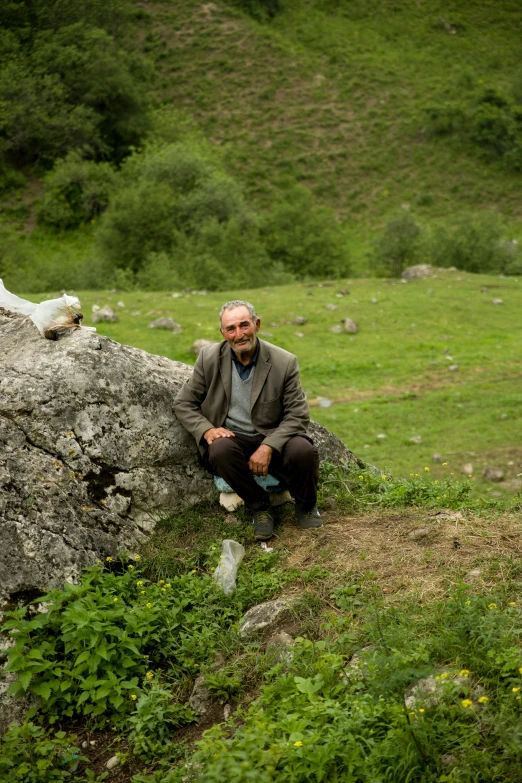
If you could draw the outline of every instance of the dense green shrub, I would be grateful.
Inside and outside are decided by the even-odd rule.
[[[299,279],[310,277],[332,278],[350,275],[349,256],[346,237],[332,210],[327,207],[317,205],[310,191],[299,185],[290,190],[279,200],[274,202],[269,212],[262,217],[261,235],[270,258],[281,263],[285,268]]]
[[[136,710],[129,718],[128,724],[131,729],[129,739],[133,745],[134,754],[149,761],[159,758],[169,757],[172,746],[172,733],[177,727],[193,722],[197,718],[196,714],[186,705],[176,702],[171,692],[157,682],[148,681],[136,703]]]
[[[84,223],[95,221],[107,207],[109,200],[109,194],[115,180],[115,172],[109,163],[99,163],[83,159],[79,152],[72,151],[63,159],[56,162],[52,171],[44,178],[45,190],[37,208],[38,221],[61,229],[74,228]]]
[[[15,2],[3,5],[0,15],[0,101],[4,107],[0,120],[0,154],[16,162],[52,161],[72,149],[83,147],[96,157],[120,160],[142,137],[148,126],[148,107],[147,82],[150,78],[150,68],[141,56],[122,43],[125,17],[130,4],[123,0],[108,2],[106,10],[98,0],[89,4],[36,0],[29,9],[25,3]]]
[[[3,783],[62,783],[73,778],[70,770],[76,767],[79,761],[87,760],[81,754],[80,749],[71,744],[76,737],[67,737],[64,731],[53,733],[27,720],[23,725],[12,724],[0,741],[0,778]],[[79,783],[81,779],[75,778]]]
[[[373,272],[379,276],[390,277],[399,277],[405,268],[419,262],[419,254],[421,234],[421,227],[409,212],[405,211],[398,216],[391,219],[385,226],[383,230],[374,243],[370,258],[370,265]]]
[[[100,251],[111,263],[133,274],[138,284],[147,288],[167,287],[184,285],[204,287],[211,290],[237,286],[257,286],[271,282],[287,282],[292,274],[282,274],[281,264],[271,260],[264,248],[256,215],[249,209],[239,184],[226,174],[196,146],[179,143],[150,148],[144,153],[134,154],[124,165],[110,206],[100,222],[98,236]]]
[[[434,228],[429,233],[425,248],[427,261],[437,267],[448,267],[453,266],[469,272],[480,273],[498,272],[512,274],[516,273],[518,259],[516,245],[505,241],[503,227],[499,217],[493,213],[463,214],[450,224],[444,224]]]
[[[427,107],[426,111],[431,132],[436,135],[454,134],[470,145],[481,155],[490,160],[501,160],[507,168],[518,171],[522,168],[522,107],[519,100],[521,92],[519,86],[520,76],[513,86],[512,91],[514,98],[496,89],[489,88],[474,96],[468,103],[456,102],[446,102]]]

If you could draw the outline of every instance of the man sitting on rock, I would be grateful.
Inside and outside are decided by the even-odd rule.
[[[197,359],[192,377],[182,388],[176,398],[174,406],[178,419],[195,438],[203,458],[204,467],[213,474],[222,477],[253,513],[254,534],[257,540],[268,540],[273,534],[274,519],[270,510],[269,495],[253,478],[269,475],[283,478],[295,500],[299,525],[304,529],[320,527],[322,522],[316,503],[319,458],[318,452],[308,435],[309,409],[300,381],[298,362],[294,355],[257,337],[261,322],[252,304],[235,299],[223,305],[220,314],[220,329],[225,341],[203,348]]]

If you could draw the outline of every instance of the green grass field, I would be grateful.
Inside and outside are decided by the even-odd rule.
[[[119,316],[119,322],[98,324],[98,331],[114,339],[188,364],[196,361],[190,347],[196,338],[219,340],[218,314],[221,303],[234,297],[253,301],[262,319],[261,337],[294,353],[299,357],[303,385],[311,404],[312,417],[332,430],[360,457],[401,477],[429,468],[434,478],[460,472],[463,463],[473,463],[477,491],[512,494],[522,484],[516,474],[522,473],[522,404],[520,393],[522,347],[522,284],[518,279],[481,276],[440,270],[434,278],[408,283],[380,279],[339,281],[332,283],[206,294],[192,293],[175,298],[169,293],[79,292],[88,325],[93,304],[112,306]],[[172,317],[184,327],[180,335],[147,327],[158,316]],[[497,485],[485,484],[480,476],[485,465],[500,466],[505,472],[507,480]],[[331,333],[344,317],[354,318],[360,328],[357,335]],[[447,465],[432,463],[432,454],[441,453]],[[299,314],[308,320],[302,327],[291,323]],[[502,305],[492,304],[492,298],[502,298]],[[409,439],[421,435],[420,445]]]

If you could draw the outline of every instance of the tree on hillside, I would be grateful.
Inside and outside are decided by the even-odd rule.
[[[81,148],[92,158],[119,161],[140,141],[148,126],[148,105],[147,86],[151,73],[148,63],[125,43],[125,26],[128,4],[122,0],[94,1],[82,3],[65,0],[26,0],[26,2],[8,2],[0,7],[0,155],[15,163],[51,162],[74,148]]]

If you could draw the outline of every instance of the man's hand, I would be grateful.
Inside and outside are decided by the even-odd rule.
[[[271,446],[262,444],[251,456],[248,464],[250,469],[254,476],[267,476],[273,450]]]
[[[213,428],[206,431],[203,436],[209,446],[210,446],[213,441],[220,438],[226,438],[235,437],[234,433],[228,429],[221,427]]]

